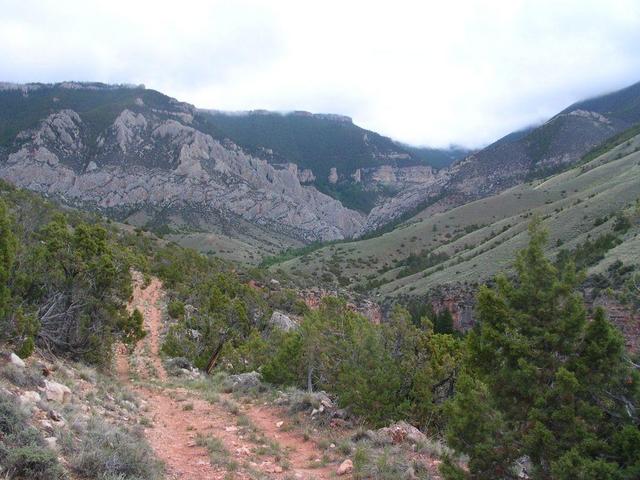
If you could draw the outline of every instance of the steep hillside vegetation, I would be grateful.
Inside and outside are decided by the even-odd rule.
[[[185,245],[246,262],[259,263],[260,257],[307,244],[367,236],[407,219],[430,205],[429,213],[443,211],[504,190],[525,181],[559,171],[576,162],[593,147],[624,133],[638,120],[639,85],[572,106],[539,127],[516,132],[446,168],[434,169],[428,163],[449,161],[467,153],[461,149],[437,150],[408,147],[354,125],[347,117],[296,112],[285,114],[260,111],[232,114],[200,110],[142,86],[71,82],[58,84],[0,84],[0,176],[20,186],[52,196],[72,206],[93,209],[116,220],[147,228]]]
[[[0,176],[15,184],[49,195],[73,206],[95,210],[123,222],[149,229],[205,252],[214,252],[235,260],[257,263],[262,255],[317,241],[328,241],[352,237],[360,231],[367,211],[409,185],[439,183],[443,177],[424,161],[434,152],[418,149],[412,153],[387,138],[355,126],[349,119],[335,115],[313,115],[302,111],[286,115],[263,112],[234,115],[203,111],[142,86],[68,82],[57,84],[0,84]],[[459,155],[458,151],[441,154]]]
[[[446,149],[437,149],[426,147],[417,147],[405,144],[401,144],[406,150],[413,154],[416,158],[420,159],[427,164],[436,168],[446,168],[456,161],[464,158],[474,151],[461,147],[452,146]]]
[[[551,232],[550,254],[556,255],[561,249],[570,251],[610,234],[616,237],[594,260],[582,265],[594,273],[604,270],[617,258],[630,265],[639,265],[640,257],[633,253],[637,246],[640,223],[637,200],[640,196],[640,135],[609,148],[594,159],[590,154],[581,165],[545,179],[532,180],[498,194],[438,213],[428,209],[404,223],[391,232],[366,240],[331,245],[275,266],[306,283],[338,284],[385,296],[396,296],[406,294],[424,294],[434,287],[459,282],[474,284],[485,280],[499,271],[507,268],[513,255],[526,242],[526,225],[534,214],[542,215]],[[614,230],[621,216],[630,220],[629,228]]]

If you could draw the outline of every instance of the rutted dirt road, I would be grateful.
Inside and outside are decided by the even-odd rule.
[[[143,315],[146,335],[130,356],[125,348],[118,348],[116,366],[119,377],[147,402],[147,418],[150,424],[145,428],[145,434],[158,457],[165,462],[168,480],[237,479],[277,479],[292,478],[320,480],[334,478],[334,469],[321,464],[322,452],[313,441],[305,441],[301,433],[286,429],[286,419],[280,417],[277,410],[265,405],[257,406],[252,404],[240,405],[234,403],[228,395],[220,395],[219,401],[209,402],[199,397],[197,393],[184,389],[161,385],[168,379],[159,355],[160,339],[163,323],[164,293],[161,282],[155,277],[145,286],[143,276],[136,272],[134,276],[134,293],[128,310],[139,309]],[[162,382],[156,386],[150,387],[131,384],[131,377]]]

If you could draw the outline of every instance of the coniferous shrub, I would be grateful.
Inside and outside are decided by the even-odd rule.
[[[516,460],[527,457],[532,463],[531,479],[636,479],[640,473],[639,388],[640,379],[627,360],[622,337],[599,308],[590,321],[577,287],[581,279],[571,262],[567,262],[558,269],[543,255],[547,236],[538,218],[530,226],[530,245],[518,254],[515,265],[516,275],[512,282],[504,276],[497,277],[495,288],[482,287],[478,296],[478,327],[468,337],[468,354],[464,374],[458,383],[454,400],[448,406],[448,438],[450,445],[469,456],[468,472],[449,468],[450,478],[512,478]]]

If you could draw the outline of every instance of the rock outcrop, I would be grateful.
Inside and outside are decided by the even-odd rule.
[[[289,331],[294,330],[298,328],[298,324],[288,316],[280,312],[274,311],[270,319],[269,324],[273,327],[277,328],[284,331]]]
[[[336,200],[301,182],[313,179],[313,172],[299,171],[293,163],[284,168],[277,168],[266,161],[248,154],[230,141],[222,142],[183,122],[186,111],[163,112],[142,108],[135,112],[133,106],[121,111],[113,123],[97,135],[94,145],[88,146],[91,142],[90,127],[76,111],[66,109],[50,114],[37,127],[19,132],[10,152],[0,163],[0,177],[20,186],[58,198],[71,205],[92,208],[123,220],[138,212],[149,221],[166,212],[177,224],[204,230],[215,228],[241,234],[243,229],[250,232],[258,230],[303,242],[335,240],[350,237],[360,230],[364,215],[344,207]]]
[[[25,363],[19,356],[12,352],[9,356],[9,363],[19,368],[25,368],[26,364]]]

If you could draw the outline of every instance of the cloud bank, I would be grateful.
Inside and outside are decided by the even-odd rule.
[[[143,84],[200,107],[224,110],[270,109],[341,113],[350,116],[360,125],[411,144],[481,146],[513,130],[544,120],[574,101],[640,81],[640,4],[637,0],[491,1],[344,1],[326,0],[322,2],[264,0],[154,2],[112,0],[108,2],[4,0],[0,20],[0,80],[15,82],[81,80]]]

